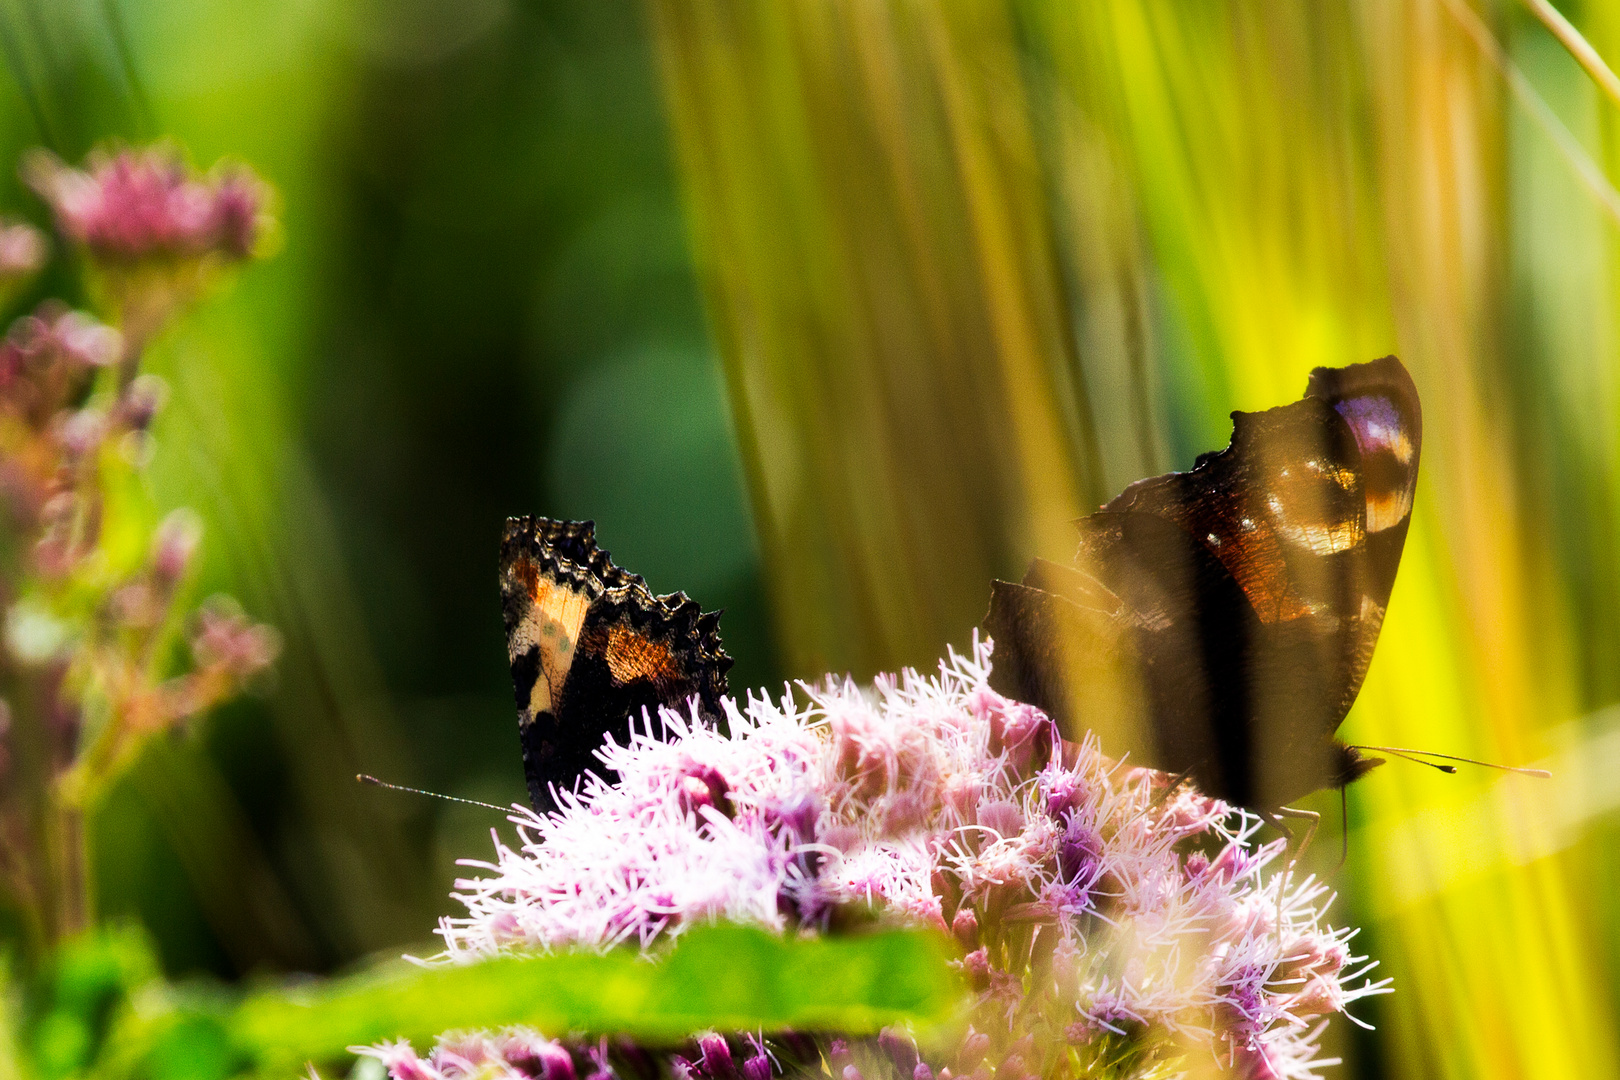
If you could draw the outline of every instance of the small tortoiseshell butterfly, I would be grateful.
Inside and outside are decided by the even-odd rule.
[[[620,569],[595,542],[593,523],[522,517],[507,519],[501,549],[500,584],[525,771],[532,805],[538,810],[555,809],[551,788],[570,789],[587,769],[615,780],[594,756],[609,735],[624,745],[632,723],[646,708],[655,720],[659,705],[684,710],[695,697],[701,720],[724,725],[719,700],[727,691],[726,673],[733,663],[720,645],[717,612],[705,613],[683,593],[654,597],[642,577]]]

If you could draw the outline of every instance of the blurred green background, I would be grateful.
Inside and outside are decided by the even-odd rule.
[[[282,250],[162,342],[151,364],[173,384],[153,477],[163,503],[195,505],[209,522],[203,588],[228,588],[288,638],[276,689],[146,753],[96,823],[102,905],[150,927],[172,974],[332,969],[372,953],[426,948],[461,859],[486,856],[495,814],[356,786],[355,771],[503,804],[524,792],[495,589],[496,538],[508,513],[592,517],[619,562],[725,612],[734,691],[839,669],[865,676],[966,644],[993,577],[1072,552],[1068,520],[1133,481],[1225,444],[1229,413],[1296,399],[1310,367],[1398,353],[1415,374],[1427,413],[1418,514],[1377,658],[1346,735],[1552,768],[1552,783],[1390,766],[1350,790],[1351,859],[1333,880],[1399,992],[1357,1006],[1376,1034],[1338,1025],[1349,1076],[1617,1076],[1616,977],[1620,965],[1620,289],[1620,102],[1546,28],[1557,11],[1525,0],[1086,0],[399,0],[0,0],[0,161],[41,143],[72,159],[104,140],[176,137],[202,166],[226,155],[251,161],[281,192]],[[1620,64],[1620,9],[1590,0],[1558,7],[1602,58]],[[42,208],[0,169],[0,205],[40,221]],[[1332,835],[1317,854],[1335,874]]]

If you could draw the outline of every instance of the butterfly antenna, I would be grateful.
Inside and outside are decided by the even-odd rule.
[[[481,801],[452,796],[387,782],[364,773],[355,776],[359,783],[470,805],[493,810],[503,813],[511,813],[511,807],[503,807]]]
[[[1456,774],[1459,770],[1454,766],[1424,760],[1393,749],[1384,749],[1383,751],[1408,762],[1430,767],[1447,774]],[[1369,747],[1356,747],[1356,749],[1372,749]]]
[[[1380,746],[1356,746],[1354,749],[1394,754],[1403,757],[1407,760],[1427,765],[1448,773],[1456,773],[1455,768],[1421,760],[1422,757],[1434,757],[1540,778],[1551,778],[1551,773],[1546,770],[1534,768],[1508,766],[1476,759],[1430,751]]]

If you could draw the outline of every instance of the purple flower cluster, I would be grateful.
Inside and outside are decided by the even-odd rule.
[[[847,681],[803,688],[803,699],[727,701],[729,737],[669,711],[600,756],[620,780],[610,785],[593,776],[553,814],[514,813],[521,841],[515,849],[499,842],[482,876],[457,882],[468,916],[441,923],[448,961],[506,951],[637,942],[644,949],[703,920],[723,918],[790,932],[825,932],[854,917],[930,925],[954,936],[962,950],[961,971],[977,998],[970,1025],[955,1045],[901,1060],[884,1041],[822,1045],[813,1057],[845,1080],[873,1074],[923,1079],[1172,1075],[1195,1055],[1238,1076],[1314,1077],[1324,1019],[1358,998],[1388,989],[1363,977],[1373,966],[1350,954],[1352,931],[1324,926],[1327,888],[1312,878],[1278,872],[1282,842],[1256,843],[1259,820],[1145,770],[1106,759],[1094,741],[1066,743],[1040,710],[1005,698],[988,686],[991,644],[983,641],[969,657],[953,654],[934,679],[908,672],[864,690]],[[675,1073],[731,1080],[698,1055]],[[773,1058],[763,1050],[747,1059],[762,1071]]]
[[[789,1033],[767,1041],[759,1036],[728,1037],[714,1032],[703,1033],[680,1047],[655,1054],[627,1039],[570,1042],[548,1039],[531,1029],[518,1027],[495,1033],[457,1033],[442,1038],[426,1057],[418,1056],[406,1041],[354,1048],[358,1054],[381,1061],[395,1080],[616,1080],[765,1080],[819,1061],[822,1050],[814,1039]],[[933,1080],[915,1069],[919,1058],[911,1040],[885,1033],[884,1044],[912,1063],[905,1071],[905,1080]],[[830,1050],[841,1063],[853,1069],[846,1044],[834,1042]],[[858,1068],[849,1080],[861,1080]]]
[[[82,171],[66,165],[48,152],[38,151],[24,164],[26,178],[51,207],[62,232],[101,261],[130,262],[156,258],[189,258],[212,254],[234,261],[250,256],[264,226],[262,186],[246,168],[219,169],[210,177],[195,176],[171,147],[157,146],[91,155]]]
[[[524,1080],[580,1080],[570,1049],[559,1042],[547,1039],[530,1029],[514,1028],[497,1034],[469,1034],[443,1039],[425,1059],[418,1057],[406,1041],[356,1049],[359,1054],[380,1060],[397,1080],[448,1080],[460,1077],[520,1078]],[[587,1080],[606,1080],[594,1070],[587,1073]]]

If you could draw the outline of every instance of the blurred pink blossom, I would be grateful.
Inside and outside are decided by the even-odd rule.
[[[27,223],[0,219],[0,281],[15,281],[29,277],[40,270],[44,265],[49,252],[48,242],[40,231]]]
[[[74,169],[46,151],[37,151],[24,162],[24,176],[51,208],[63,234],[102,261],[121,262],[214,254],[237,261],[251,254],[262,227],[263,187],[245,167],[223,169],[208,177],[195,175],[171,147],[161,146],[91,154],[83,169]]]

